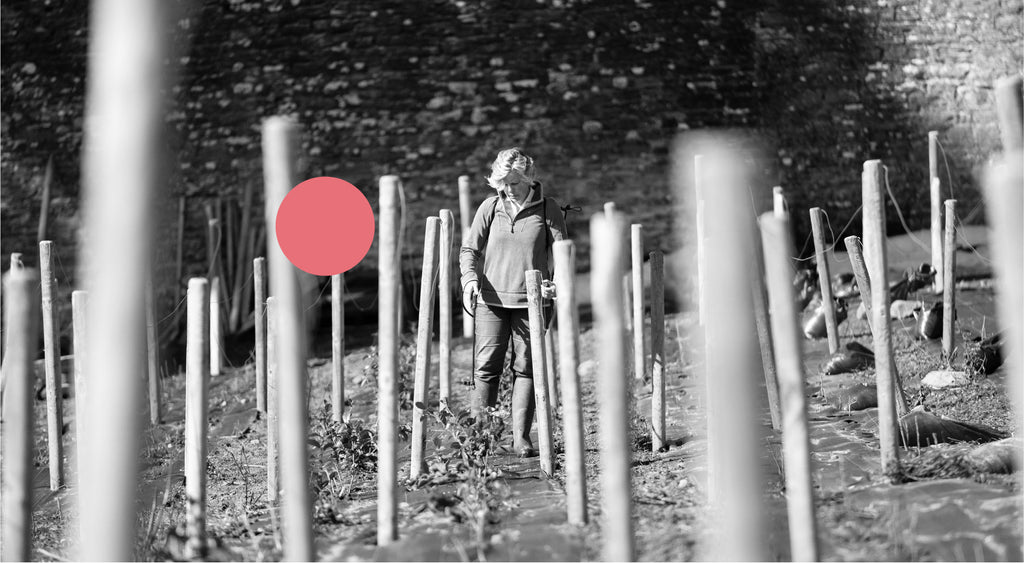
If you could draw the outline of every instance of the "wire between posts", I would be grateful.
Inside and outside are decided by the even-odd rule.
[[[905,232],[921,249],[930,254],[931,250],[928,246],[924,245],[910,230],[906,222],[901,209],[892,193],[889,181],[889,166],[882,165],[884,173],[886,188],[887,193],[894,206],[901,224]]]

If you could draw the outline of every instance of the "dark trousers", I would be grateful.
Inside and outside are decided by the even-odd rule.
[[[475,314],[476,347],[474,376],[476,380],[486,383],[498,383],[504,370],[506,356],[510,342],[512,347],[511,370],[514,377],[532,378],[533,373],[528,308],[507,308],[478,302]]]

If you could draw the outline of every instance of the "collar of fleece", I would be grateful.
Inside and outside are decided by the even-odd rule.
[[[544,197],[542,184],[538,181],[534,181],[531,185],[525,199],[522,204],[521,208],[525,209],[541,203]],[[503,203],[508,200],[507,193],[502,189],[498,194]]]

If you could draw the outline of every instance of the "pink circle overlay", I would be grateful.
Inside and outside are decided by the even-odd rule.
[[[369,202],[360,190],[345,180],[332,177],[315,177],[302,182],[289,191],[278,209],[275,224],[276,237],[282,252],[297,268],[314,275],[329,276],[346,272],[358,264],[366,255],[373,241],[375,230],[374,215]]]

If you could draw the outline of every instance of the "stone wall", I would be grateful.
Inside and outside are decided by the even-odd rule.
[[[203,204],[213,198],[238,199],[245,184],[261,185],[259,119],[272,114],[291,114],[305,126],[303,176],[329,175],[345,178],[362,189],[375,207],[378,175],[392,173],[403,176],[410,211],[409,242],[411,263],[418,261],[423,218],[442,207],[457,209],[456,177],[470,174],[478,202],[489,194],[480,180],[496,150],[517,143],[536,156],[541,177],[555,197],[584,207],[568,221],[584,268],[588,261],[587,218],[610,199],[646,226],[647,246],[672,250],[681,245],[675,218],[681,205],[667,184],[668,146],[677,132],[707,127],[745,128],[763,140],[763,189],[784,185],[795,210],[796,246],[808,252],[806,207],[823,206],[836,236],[857,232],[861,161],[876,157],[886,161],[892,192],[911,228],[927,227],[927,131],[939,130],[945,158],[942,170],[969,221],[981,220],[974,169],[999,147],[991,92],[995,78],[1022,70],[1022,0],[859,0],[837,3],[824,0],[634,0],[393,0],[340,2],[325,0],[227,0],[177,3],[168,31],[175,47],[167,65],[176,82],[169,93],[165,231],[172,232],[176,197],[188,197],[187,275],[202,273],[205,250]],[[42,176],[48,157],[56,166],[50,228],[68,275],[74,263],[74,230],[77,224],[88,21],[85,2],[20,0],[2,4],[2,252],[23,251],[33,265]],[[373,276],[375,249],[352,276]],[[890,229],[902,228],[890,204]]]

